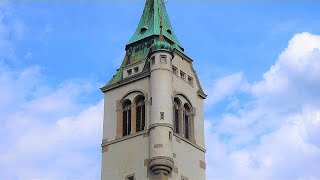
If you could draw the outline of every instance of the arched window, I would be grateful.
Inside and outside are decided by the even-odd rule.
[[[190,137],[190,133],[189,135],[190,131],[189,132],[190,128],[191,123],[190,125],[191,115],[191,110],[189,106],[190,105],[185,104],[184,107],[183,117],[184,121],[184,137],[187,139],[191,138]]]
[[[178,98],[174,98],[174,127],[175,133],[178,133],[179,135],[179,111],[181,108],[181,104],[179,99]]]
[[[123,104],[123,136],[129,135],[131,132],[131,101],[129,100],[125,100]]]
[[[138,132],[144,130],[145,124],[145,98],[143,96],[139,96],[136,101],[136,132]]]

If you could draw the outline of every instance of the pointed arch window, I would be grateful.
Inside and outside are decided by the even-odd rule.
[[[183,120],[184,124],[184,136],[186,139],[190,139],[190,128],[191,112],[191,107],[190,109],[189,105],[185,104],[184,107],[183,118],[184,122]]]
[[[129,100],[125,100],[123,104],[123,132],[123,136],[126,136],[130,134],[131,132],[131,101]]]
[[[139,96],[137,99],[136,104],[136,132],[138,132],[144,130],[145,124],[145,98],[143,96]]]

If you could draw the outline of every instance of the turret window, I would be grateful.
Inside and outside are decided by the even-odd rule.
[[[143,96],[139,96],[137,99],[136,106],[136,132],[138,132],[144,130],[145,124],[145,98]]]
[[[160,120],[164,120],[164,112],[160,112]]]
[[[165,55],[161,55],[160,58],[160,63],[163,64],[167,64],[167,56]]]
[[[129,100],[125,100],[123,104],[123,132],[123,136],[126,136],[130,134],[131,132],[131,101]]]

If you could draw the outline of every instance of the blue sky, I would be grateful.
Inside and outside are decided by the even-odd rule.
[[[205,115],[207,156],[207,179],[320,179],[320,172],[320,126],[320,15],[318,2],[248,2],[168,1],[167,10],[175,32],[187,55],[193,59],[195,68],[208,96]],[[119,66],[124,55],[124,47],[134,32],[140,18],[144,4],[143,0],[132,2],[128,1],[66,2],[0,2],[0,136],[3,137],[0,144],[0,179],[100,179],[100,148],[102,125],[102,94],[99,89],[110,79]]]

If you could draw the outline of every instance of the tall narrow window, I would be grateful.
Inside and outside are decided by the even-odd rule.
[[[136,104],[136,132],[138,132],[144,130],[145,124],[145,98],[143,96],[139,96],[137,99]]]
[[[179,109],[181,108],[181,104],[178,98],[174,98],[174,127],[175,133],[179,133]]]
[[[188,77],[188,82],[192,87],[193,85],[193,78],[189,76]]]
[[[187,139],[191,138],[190,137],[189,133],[190,123],[190,118],[191,112],[190,108],[187,104],[185,105],[184,106],[184,111],[183,115],[184,119],[184,137]]]
[[[185,81],[186,80],[186,76],[184,72],[182,71],[180,71],[180,78]]]
[[[130,134],[131,130],[131,104],[130,100],[125,100],[124,104],[123,105],[123,136],[126,136]]]
[[[160,112],[160,120],[164,120],[164,112]]]
[[[174,75],[178,76],[178,69],[174,66],[172,66],[172,71]]]
[[[151,57],[151,65],[154,65],[155,63],[155,56]]]

